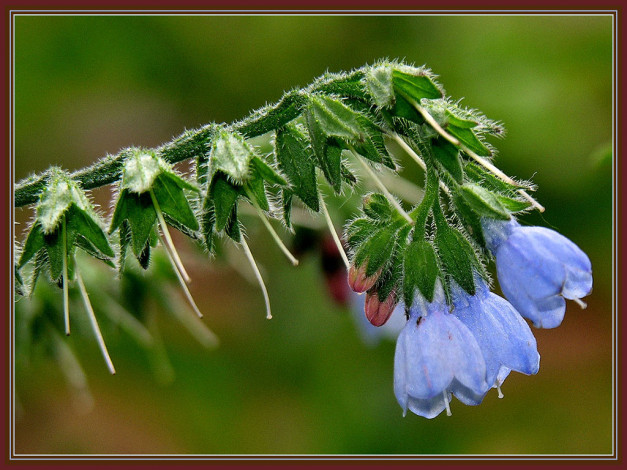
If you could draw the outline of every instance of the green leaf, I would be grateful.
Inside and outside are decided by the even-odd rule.
[[[490,156],[491,154],[490,150],[482,143],[471,129],[459,127],[452,125],[447,126],[447,131],[456,138],[469,149],[476,153],[477,155],[482,156]]]
[[[284,178],[280,175],[271,167],[260,158],[258,157],[253,157],[251,161],[254,168],[262,178],[270,184],[281,186],[288,185]]]
[[[460,194],[471,208],[481,216],[484,216],[498,219],[507,220],[511,217],[506,208],[502,205],[497,195],[474,183],[467,183],[462,186],[459,189]]]
[[[208,196],[213,202],[213,207],[215,215],[215,229],[219,231],[223,230],[226,226],[229,218],[232,214],[232,210],[240,193],[239,189],[230,184],[222,174],[218,173],[214,177]]]
[[[67,227],[68,234],[72,232],[77,236],[86,240],[98,251],[107,257],[112,258],[115,254],[109,244],[107,237],[98,223],[94,221],[91,215],[74,204],[72,204],[66,213]]]
[[[427,240],[417,240],[409,244],[405,250],[403,264],[403,288],[405,305],[412,306],[416,287],[428,302],[432,302],[433,298],[436,281],[440,273],[437,263],[436,255],[432,245]]]
[[[466,239],[457,231],[447,226],[442,225],[438,225],[435,240],[438,250],[438,254],[447,275],[451,277],[469,294],[474,295],[475,291],[473,276],[473,266],[476,256],[472,247]]]
[[[317,213],[319,210],[319,201],[315,171],[315,167],[311,160],[308,140],[298,127],[291,125],[287,125],[277,131],[275,143],[275,154],[280,169],[284,172],[292,186],[292,191],[309,207]]]
[[[443,98],[443,93],[427,75],[416,75],[403,72],[399,70],[394,70],[392,73],[392,80],[394,88],[403,92],[418,103],[419,103],[422,98],[434,99]]]
[[[432,153],[437,162],[450,174],[453,179],[459,183],[462,183],[463,177],[463,171],[459,154],[459,149],[443,138],[438,138],[433,140],[431,145]]]
[[[161,173],[155,180],[152,189],[162,211],[186,227],[193,231],[198,230],[199,226],[196,218],[181,187],[168,177],[164,177],[165,173]]]
[[[17,268],[21,268],[38,252],[44,247],[44,236],[40,222],[35,222],[32,226],[27,238],[17,266]]]
[[[447,109],[446,114],[449,124],[455,126],[459,128],[465,128],[467,129],[477,127],[478,123],[472,120],[464,119],[457,116]]]
[[[510,196],[514,196],[518,187],[508,183],[497,177],[477,164],[468,161],[465,166],[465,174],[473,181],[488,189],[498,193],[502,193]]]
[[[210,154],[210,161],[211,177],[218,171],[221,171],[238,183],[242,183],[248,178],[250,161],[255,155],[254,151],[250,145],[239,135],[223,131],[214,139]]]

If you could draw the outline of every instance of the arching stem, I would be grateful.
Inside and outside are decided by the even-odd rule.
[[[165,251],[176,275],[182,288],[185,295],[192,308],[198,316],[200,318],[204,317],[203,316],[196,304],[182,276],[181,271],[180,273],[177,265],[172,257],[170,251],[166,249]]]
[[[263,294],[266,310],[266,319],[272,319],[271,309],[270,305],[269,296],[263,279],[252,254],[246,242],[244,237],[242,235],[240,242],[241,245],[247,258],[248,259],[256,277]]]
[[[350,270],[350,263],[348,259],[347,255],[337,234],[336,230],[331,219],[323,197],[321,195],[321,211],[322,211],[329,230],[345,265],[347,271]]]
[[[75,262],[75,272],[77,281],[86,310],[100,349],[104,359],[111,374],[114,375],[116,372],[105,343],[95,315],[84,284],[77,266]]]
[[[157,214],[158,219],[165,241],[164,245],[174,261],[179,271],[186,283],[191,282],[191,279],[187,273],[175,247],[168,229],[159,204],[151,188],[149,192],[154,207]]]

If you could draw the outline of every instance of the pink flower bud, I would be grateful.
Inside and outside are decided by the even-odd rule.
[[[366,269],[367,261],[357,268],[353,264],[350,268],[348,278],[348,282],[352,290],[358,293],[364,292],[370,289],[376,282],[381,274],[381,270],[375,272],[372,276],[368,277],[366,275]]]
[[[397,303],[396,295],[394,291],[390,293],[386,299],[382,302],[379,300],[378,292],[374,291],[366,293],[365,306],[365,313],[366,317],[371,324],[378,327],[384,325],[387,321],[396,307]]]

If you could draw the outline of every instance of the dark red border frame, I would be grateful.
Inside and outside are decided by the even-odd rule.
[[[503,7],[503,2],[487,1],[466,5],[461,2],[439,2],[437,6],[427,7],[410,0],[392,0],[382,5],[372,1],[344,0],[340,1],[320,0],[303,5],[279,1],[255,2],[242,0],[225,5],[207,1],[187,0],[176,5],[177,11],[172,11],[172,4],[165,1],[104,2],[86,7],[81,1],[65,1],[58,2],[28,1],[3,2],[4,72],[2,76],[4,113],[3,124],[6,153],[2,168],[9,179],[3,195],[6,199],[0,207],[0,217],[10,222],[1,235],[6,249],[1,254],[7,268],[2,273],[7,314],[2,325],[4,343],[2,367],[2,396],[4,425],[0,428],[5,451],[1,465],[40,466],[82,465],[110,463],[141,468],[158,464],[172,465],[176,463],[200,464],[224,467],[263,465],[323,465],[333,467],[361,466],[418,465],[458,466],[463,462],[479,465],[504,465],[565,466],[590,467],[602,464],[617,465],[623,462],[622,401],[623,377],[621,373],[624,325],[621,321],[622,303],[619,294],[627,290],[627,285],[620,269],[627,261],[621,248],[621,236],[624,232],[622,215],[624,191],[620,184],[623,179],[622,148],[623,122],[622,118],[623,98],[621,91],[625,75],[622,70],[623,30],[622,2],[604,1],[592,6],[580,1],[571,1],[566,8],[559,2],[528,1],[523,5]],[[383,456],[319,455],[267,456],[263,455],[237,456],[201,456],[168,455],[115,457],[97,454],[78,457],[56,456],[16,456],[13,451],[12,372],[13,282],[13,189],[14,183],[12,141],[12,107],[13,85],[12,22],[14,13],[29,14],[39,13],[52,14],[67,13],[67,10],[94,13],[122,14],[135,13],[159,13],[268,14],[288,13],[301,14],[315,13],[336,14],[467,14],[471,13],[492,14],[566,14],[570,13],[611,14],[614,18],[614,159],[613,163],[614,241],[614,362],[615,366],[614,399],[615,412],[613,454],[607,457],[557,456],[523,456],[509,457],[496,455],[483,457],[460,456]]]

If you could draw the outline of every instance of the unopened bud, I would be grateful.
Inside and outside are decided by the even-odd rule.
[[[397,300],[395,292],[391,292],[385,300],[381,302],[377,291],[371,291],[366,294],[365,305],[365,313],[366,317],[371,324],[378,327],[385,324],[393,312],[397,304]]]
[[[366,269],[367,261],[359,267],[351,265],[348,276],[348,282],[352,290],[358,293],[366,292],[368,290],[375,284],[381,274],[381,269],[370,276],[366,276]]]

